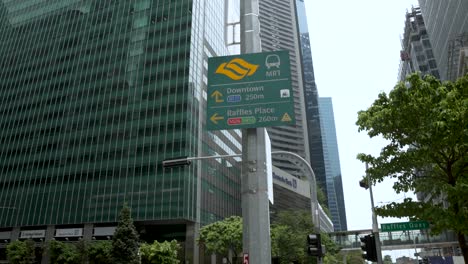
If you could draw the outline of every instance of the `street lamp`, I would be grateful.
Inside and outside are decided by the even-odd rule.
[[[315,226],[316,232],[320,234],[320,227],[319,206],[317,197],[316,182],[316,177],[314,172],[312,168],[308,162],[303,158],[299,155],[295,153],[286,151],[272,151],[271,154],[286,159],[294,164],[301,170],[303,174],[307,176],[310,183],[311,209],[313,219]],[[212,156],[190,157],[180,157],[168,159],[162,161],[163,168],[171,168],[190,165],[193,160],[201,160],[222,158],[233,157],[241,157],[243,154],[233,154],[229,155],[218,155]]]
[[[311,209],[314,224],[316,235],[320,241],[320,226],[319,205],[317,197],[316,183],[316,179],[315,174],[310,164],[303,158],[299,155],[295,153],[286,151],[272,151],[271,154],[278,156],[289,161],[295,165],[301,170],[303,174],[307,176],[310,183]],[[230,155],[218,155],[212,156],[190,157],[181,157],[163,160],[162,164],[164,168],[170,168],[182,166],[186,166],[190,165],[192,160],[201,160],[222,158],[233,157],[241,157],[243,154],[234,154]],[[316,254],[317,258],[317,263],[322,264],[322,256],[325,251],[319,242],[320,248],[317,252],[321,254]]]
[[[379,234],[379,230],[378,226],[377,217],[375,213],[374,201],[373,197],[372,186],[373,185],[368,172],[367,173],[368,167],[368,163],[366,163],[366,178],[362,180],[359,182],[360,186],[366,189],[368,188],[369,190],[371,203],[372,217],[372,233],[374,234],[375,240],[375,247],[377,255],[377,262],[378,264],[382,264],[382,257],[380,239]]]

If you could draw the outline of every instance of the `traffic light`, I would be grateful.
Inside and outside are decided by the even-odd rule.
[[[307,237],[307,243],[308,243],[307,247],[308,255],[313,256],[321,257],[323,256],[323,252],[321,242],[321,235],[319,234],[309,234]]]
[[[373,262],[377,262],[377,255],[376,246],[375,237],[372,233],[371,235],[367,235],[363,237],[360,237],[361,243],[361,248],[365,253],[361,256],[365,259]]]
[[[360,188],[361,187],[366,189],[366,191],[369,187],[369,186],[367,178],[363,178],[363,179],[359,181]]]

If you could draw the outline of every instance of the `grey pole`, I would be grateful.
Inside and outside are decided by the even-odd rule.
[[[372,183],[369,174],[367,173],[368,165],[366,162],[366,175],[369,188],[371,202],[372,216],[373,226],[372,224],[373,233],[375,238],[377,257],[377,262],[378,264],[382,264],[382,256],[380,240],[378,224],[377,219],[375,212],[373,196],[372,187]]]
[[[243,223],[243,255],[248,254],[249,263],[260,264],[264,264],[271,263],[270,221],[269,216],[269,205],[266,168],[265,128],[250,128],[242,130],[242,165],[241,188],[242,192],[241,196]],[[240,0],[241,48],[241,53],[252,53],[261,52],[260,35],[260,26],[258,17],[259,11],[258,0]]]

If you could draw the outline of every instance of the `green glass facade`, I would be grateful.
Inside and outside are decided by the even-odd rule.
[[[211,160],[182,168],[162,169],[161,160],[174,157],[240,153],[240,133],[236,131],[209,133],[204,130],[205,85],[203,78],[207,70],[203,66],[208,56],[225,55],[226,47],[216,48],[216,36],[223,33],[208,27],[211,18],[216,25],[216,16],[203,19],[213,6],[222,5],[222,1],[182,0],[79,0],[41,1],[1,0],[0,8],[0,228],[13,227],[115,222],[120,208],[125,201],[129,204],[135,221],[177,220],[206,223],[240,212],[239,160]],[[210,31],[213,39],[205,39]]]

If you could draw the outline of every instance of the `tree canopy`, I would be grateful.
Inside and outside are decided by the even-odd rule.
[[[216,254],[227,257],[229,250],[233,251],[234,255],[236,255],[242,251],[242,218],[238,216],[232,216],[221,221],[215,222],[211,224],[205,226],[200,229],[200,233],[198,242],[204,245],[206,252],[209,254],[215,253]]]
[[[176,264],[180,263],[178,256],[178,252],[181,248],[176,239],[171,241],[167,241],[161,242],[155,241],[151,244],[143,243],[141,246],[141,254],[142,264]]]
[[[16,240],[7,245],[6,250],[8,261],[13,264],[30,264],[34,263],[35,259],[35,248],[34,241],[30,240],[22,241]]]
[[[289,210],[287,211],[279,211],[272,220],[271,229],[271,243],[272,257],[277,258],[280,263],[290,263],[294,261],[297,263],[310,263],[312,257],[307,255],[306,242],[307,234],[314,233],[314,227],[310,213],[307,211],[297,211]],[[237,216],[233,216],[205,226],[200,229],[199,243],[205,247],[205,252],[209,254],[215,253],[226,258],[230,249],[233,251],[234,256],[238,256],[242,249],[242,218]],[[334,256],[338,253],[339,249],[326,234],[322,234],[322,244],[327,248],[327,253],[324,259],[324,263],[336,263]],[[227,260],[231,263],[231,260]]]
[[[125,203],[120,213],[118,225],[115,231],[112,241],[112,249],[111,254],[113,258],[113,263],[118,264],[140,264],[139,247],[139,237],[133,222],[131,215],[130,209]]]
[[[87,254],[89,259],[89,263],[92,264],[112,264],[112,257],[111,253],[112,249],[112,245],[111,241],[94,241],[96,242],[89,243],[87,249]]]
[[[454,82],[441,82],[434,77],[428,75],[423,78],[416,73],[407,77],[406,82],[399,82],[388,95],[383,91],[369,108],[358,113],[357,125],[360,131],[366,131],[370,137],[381,136],[389,143],[383,148],[378,156],[359,154],[358,159],[371,165],[367,171],[372,183],[380,182],[387,178],[396,178],[393,188],[397,193],[412,191],[422,194],[428,198],[417,202],[408,197],[401,202],[394,202],[376,208],[376,213],[382,216],[401,217],[426,220],[430,222],[432,232],[438,233],[444,230],[453,230],[456,234],[466,262],[468,262],[468,249],[464,236],[468,234],[468,158],[468,75]]]
[[[80,262],[80,254],[75,246],[71,244],[62,242],[61,241],[51,240],[49,243],[48,248],[50,256],[50,261],[51,263],[62,264],[79,264]]]

